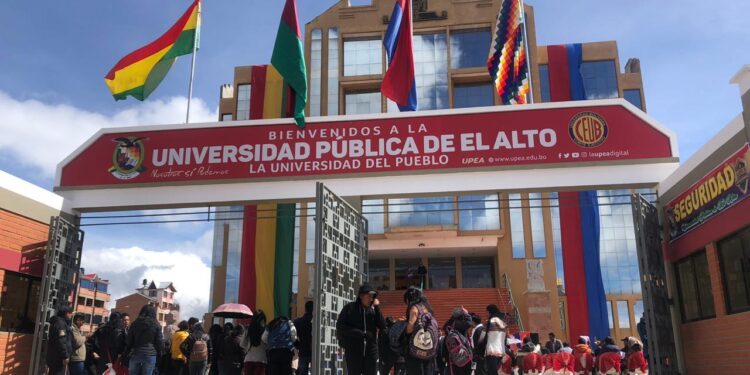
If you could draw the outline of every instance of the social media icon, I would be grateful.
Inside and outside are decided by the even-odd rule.
[[[577,152],[573,153],[572,152],[572,157],[575,158],[579,158],[580,156],[581,155]]]
[[[568,153],[564,153],[563,155],[565,159],[569,158],[570,156],[570,154]]]

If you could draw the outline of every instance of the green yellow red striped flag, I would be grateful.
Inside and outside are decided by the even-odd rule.
[[[105,77],[105,82],[109,88],[115,100],[124,100],[129,95],[141,101],[147,98],[158,86],[169,71],[175,60],[179,56],[190,54],[197,48],[200,24],[200,0],[195,0],[187,10],[173,26],[163,35],[149,44],[129,54],[118,61]]]

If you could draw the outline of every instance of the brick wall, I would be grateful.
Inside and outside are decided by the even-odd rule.
[[[47,241],[48,237],[48,224],[39,222],[4,210],[0,209],[0,248],[21,252],[20,251],[25,247],[29,245]]]
[[[25,334],[20,334],[4,332],[0,332],[0,374],[7,375],[27,375],[29,371],[29,367],[33,335]]]
[[[711,280],[711,287],[715,306],[716,318],[689,323],[681,324],[682,345],[687,375],[719,373],[724,375],[741,374],[747,374],[750,367],[750,358],[745,338],[750,337],[750,312],[727,315],[718,256],[715,242],[705,247]]]

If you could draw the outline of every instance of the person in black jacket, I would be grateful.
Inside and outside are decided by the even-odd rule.
[[[58,308],[56,315],[51,318],[49,322],[48,342],[46,358],[46,363],[49,369],[49,375],[63,375],[67,373],[67,368],[71,355],[73,354],[72,341],[71,321],[73,313],[71,308],[67,305],[63,305]]]
[[[312,335],[313,301],[308,301],[305,305],[305,312],[303,316],[294,321],[294,326],[296,327],[298,338],[299,362],[297,375],[308,375],[312,358]]]
[[[93,335],[92,350],[92,358],[96,364],[96,374],[101,375],[107,368],[107,363],[117,363],[125,350],[127,338],[123,326],[122,315],[118,312],[112,312],[107,323],[103,326],[97,329]]]
[[[132,324],[128,331],[126,352],[129,359],[128,371],[129,375],[152,375],[156,366],[156,361],[161,355],[163,348],[163,341],[162,328],[160,324],[156,319],[156,311],[155,307],[147,304],[142,307],[138,317]]]
[[[344,357],[349,375],[375,375],[377,371],[378,350],[377,339],[377,331],[385,329],[385,321],[379,306],[375,289],[366,284],[360,287],[357,300],[345,305],[339,314],[336,326],[340,346],[345,349]]]
[[[227,334],[222,345],[222,351],[220,357],[218,354],[214,357],[219,357],[218,364],[221,370],[217,373],[224,375],[241,375],[245,354],[244,350],[241,346],[241,341],[243,336],[244,330],[242,325],[238,324],[232,328],[232,331]]]

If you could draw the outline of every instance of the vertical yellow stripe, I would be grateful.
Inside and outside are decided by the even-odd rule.
[[[275,316],[274,307],[274,276],[276,244],[276,218],[277,204],[259,204],[257,207],[258,217],[256,227],[256,252],[255,256],[256,278],[256,302],[257,308],[262,309],[266,314],[269,321]]]
[[[283,83],[283,78],[277,70],[272,65],[268,65],[267,69],[265,90],[264,99],[263,119],[273,119],[282,117],[282,105]]]

